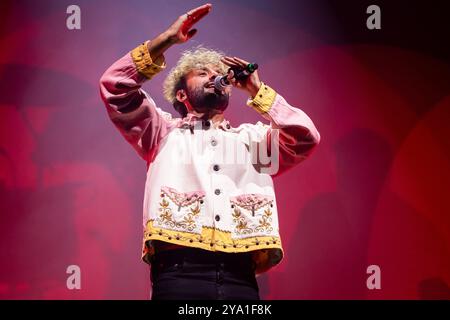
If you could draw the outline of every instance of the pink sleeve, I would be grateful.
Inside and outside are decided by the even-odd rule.
[[[138,71],[129,52],[126,55],[114,63],[103,75],[100,80],[100,92],[110,118],[114,124],[129,143],[135,148],[138,153],[144,160],[149,161],[149,155],[162,139],[168,132],[174,120],[171,119],[171,115],[156,107],[154,102],[141,88],[142,84],[148,79]]]
[[[271,108],[263,116],[272,122],[267,134],[267,143],[270,155],[271,142],[271,138],[274,133],[274,129],[278,131],[279,143],[279,170],[272,176],[277,176],[299,163],[310,155],[320,141],[320,135],[312,121],[303,111],[288,104],[281,95],[277,94]]]

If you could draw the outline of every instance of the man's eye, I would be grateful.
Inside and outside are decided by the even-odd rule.
[[[205,72],[200,72],[199,75],[201,76],[205,76],[208,74]]]

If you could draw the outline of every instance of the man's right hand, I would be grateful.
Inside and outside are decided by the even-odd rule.
[[[165,33],[169,38],[172,43],[183,43],[187,41],[195,35],[198,29],[191,29],[195,23],[196,23],[209,13],[212,9],[212,5],[208,3],[199,7],[195,8],[180,16],[178,18],[166,31]]]
[[[153,60],[155,60],[174,44],[187,42],[191,38],[192,38],[197,31],[196,29],[191,29],[193,25],[205,16],[211,11],[212,5],[209,3],[191,10],[181,16],[164,32],[149,42],[148,45],[149,52]]]

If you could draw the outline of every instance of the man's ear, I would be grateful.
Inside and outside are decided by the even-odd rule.
[[[187,97],[186,91],[183,89],[181,89],[177,91],[176,96],[177,101],[182,102],[180,103],[184,103],[186,101]]]

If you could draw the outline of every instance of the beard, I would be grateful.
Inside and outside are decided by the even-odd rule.
[[[220,113],[224,111],[227,107],[229,103],[229,93],[224,92],[222,93],[215,89],[213,90],[207,89],[203,86],[199,86],[194,89],[187,91],[187,96],[194,110],[200,113],[209,113],[207,114],[216,113]]]

